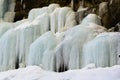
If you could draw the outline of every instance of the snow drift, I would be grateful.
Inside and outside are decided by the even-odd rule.
[[[47,79],[52,80],[120,80],[120,66],[115,66],[108,68],[102,68],[88,69],[88,66],[86,69],[76,70],[70,70],[66,72],[62,73],[58,73],[46,71],[40,68],[40,67],[35,66],[31,66],[26,68],[21,68],[17,70],[12,70],[4,72],[1,72],[0,75],[0,80],[49,80]]]

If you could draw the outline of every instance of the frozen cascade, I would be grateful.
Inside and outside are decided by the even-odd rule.
[[[29,48],[30,46],[33,41],[39,37],[39,36],[48,31],[49,25],[49,17],[47,13],[45,14],[44,14],[38,17],[32,22],[26,22],[23,24],[17,27],[20,28],[21,28],[19,33],[18,34],[18,39],[16,39],[20,41],[18,41],[19,47],[19,51],[18,49],[19,55],[19,61],[20,67],[25,67],[26,65],[26,61],[28,60],[27,56],[28,58]]]
[[[103,67],[112,66],[118,64],[118,62],[117,62],[119,58],[118,59],[119,54],[118,53],[120,52],[118,52],[120,48],[120,45],[118,45],[120,42],[120,33],[118,32],[114,33],[116,32],[111,32],[107,33],[103,33],[97,36],[96,38],[89,42],[84,46],[83,53],[84,54],[83,57],[84,64],[83,64],[84,66],[91,63],[95,63],[97,67]]]
[[[16,60],[17,56],[16,51],[15,52],[16,46],[16,31],[12,29],[8,31],[0,38],[0,51],[1,49],[0,54],[0,71],[2,71],[10,69],[15,69],[15,67],[17,59]]]
[[[120,64],[120,59],[119,61],[120,53],[120,34],[118,31],[117,33],[113,32],[111,33],[101,26],[101,22],[100,18],[96,15],[94,14],[90,14],[86,17],[83,20],[79,25],[75,26],[76,24],[75,17],[75,13],[71,8],[67,7],[61,7],[57,4],[52,4],[47,7],[40,8],[36,9],[32,9],[29,13],[28,19],[22,20],[15,23],[9,23],[1,22],[0,25],[0,71],[2,71],[10,69],[14,69],[20,67],[24,67],[27,65],[36,65],[41,66],[45,69],[47,70],[60,71],[64,71],[68,69],[76,69],[81,68],[86,65],[90,63],[95,63],[96,67],[112,66],[116,64]],[[8,19],[11,16],[7,16],[13,12],[12,7],[14,7],[14,3],[8,6],[12,6],[4,12],[4,20],[7,20],[12,21]],[[1,7],[5,0],[2,3],[2,0],[1,0],[0,7],[0,11],[4,6]],[[14,2],[14,0],[10,0],[10,2]],[[0,15],[3,14],[1,11]],[[100,58],[98,57],[101,56]]]
[[[55,33],[57,32],[61,32],[65,31],[70,28],[76,25],[75,17],[75,13],[71,8],[67,7],[62,7],[64,8],[56,8],[52,14],[50,15],[50,19],[51,23],[50,21],[51,25],[50,23],[51,29],[51,31]]]
[[[91,40],[100,33],[104,32],[106,29],[101,26],[100,26],[94,23],[98,23],[96,21],[100,21],[99,17],[95,16],[97,15],[91,14],[89,15],[83,20],[82,24],[70,29],[69,30],[65,32],[65,37],[63,41],[57,46],[56,51],[56,69],[58,72],[60,68],[64,69],[68,68],[69,69],[76,69],[81,68],[83,63],[82,62],[82,55],[83,57],[82,49],[85,43]],[[99,25],[100,22],[98,22]]]
[[[52,32],[48,32],[44,34],[40,37],[34,42],[32,43],[30,47],[30,51],[28,65],[35,65],[42,66],[44,69],[49,70],[54,70],[54,63],[55,65],[54,60],[55,50],[57,43],[57,41],[54,34]]]
[[[15,58],[12,59],[14,60],[11,60],[11,64],[10,66],[13,65],[14,67],[9,67],[9,63],[10,62],[4,62],[5,64],[4,66],[2,63],[0,67],[4,67],[3,66],[6,68],[1,68],[1,70],[5,70],[12,69],[20,67],[25,67],[27,63],[28,59],[30,45],[38,38],[43,34],[48,31],[51,30],[52,32],[52,29],[50,29],[51,23],[50,19],[51,13],[53,13],[56,7],[60,7],[59,6],[58,4],[53,4],[48,7],[47,8],[46,6],[47,10],[48,11],[44,10],[45,7],[40,9],[41,14],[36,14],[35,18],[30,10],[30,14],[32,15],[28,15],[32,17],[33,16],[34,18],[33,20],[32,20],[31,21],[29,16],[28,19],[22,20],[14,23],[10,23],[14,25],[14,28],[11,24],[12,27],[9,29],[12,29],[7,31],[7,26],[2,29],[1,30],[1,35],[3,35],[0,42],[1,43],[0,46],[3,46],[4,44],[10,42],[8,41],[13,39],[9,38],[6,38],[9,36],[14,37],[12,38],[16,40],[13,42],[11,40],[11,44],[7,44],[4,48],[5,49],[1,48],[2,49],[1,54],[1,58],[3,53],[4,54],[8,55],[7,54],[13,55],[16,54]],[[74,16],[74,10],[73,12],[70,8],[66,7],[63,7],[63,9],[61,7],[61,12],[60,14],[63,15],[58,18],[63,17],[65,17],[63,18],[67,21],[61,22],[65,24],[61,27],[61,28],[67,25],[68,28],[69,23],[75,22],[74,18],[75,14]],[[57,36],[56,40],[58,44],[62,39],[63,38],[62,36],[64,36],[64,32],[63,34],[59,33],[60,34],[62,35]],[[48,69],[53,70],[53,65],[52,68],[50,62],[49,65],[47,63],[47,60],[45,65],[44,63],[45,67],[46,65],[45,69]],[[10,53],[9,54],[10,50],[10,49],[7,48],[11,46],[12,46],[14,47],[11,48],[15,49]],[[5,59],[8,58],[9,61],[10,59],[10,58],[7,57],[9,56],[3,56],[5,57],[0,60],[1,62]],[[71,18],[67,18],[67,16],[69,16],[70,14]],[[43,56],[44,59],[43,60],[44,62],[46,56]],[[67,14],[61,14],[65,12],[62,12],[63,11],[67,12],[65,13]],[[75,24],[72,24],[74,25],[71,25],[72,28]],[[61,36],[61,38],[61,39],[57,37]],[[45,54],[47,55],[47,53],[45,50]],[[49,50],[52,54],[52,49],[51,51]],[[12,44],[12,43],[15,44],[14,46]],[[5,32],[3,29],[5,28]],[[64,10],[64,8],[65,8],[67,9]],[[59,14],[59,13],[58,12],[57,16]],[[6,32],[5,33],[5,34],[2,33]],[[51,54],[52,57],[51,58],[53,57],[54,58]],[[47,67],[46,64],[48,65]],[[66,13],[68,12],[68,14]],[[6,23],[5,25],[7,25]],[[39,13],[39,10],[38,11]],[[66,29],[67,31],[67,28]]]

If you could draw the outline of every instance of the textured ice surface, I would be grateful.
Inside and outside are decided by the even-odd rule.
[[[29,12],[28,18],[31,22],[32,21],[37,17],[40,15],[45,14],[43,13],[48,13],[48,14],[52,13],[55,9],[56,8],[60,6],[57,4],[51,4],[50,6],[46,7],[33,9]]]
[[[48,32],[44,34],[40,37],[33,43],[31,44],[30,49],[29,58],[28,65],[36,65],[41,66],[41,64],[43,68],[47,70],[54,70],[54,63],[55,65],[54,61],[55,63],[54,59],[55,61],[54,57],[55,53],[55,48],[57,44],[57,41],[53,33],[49,32]]]
[[[97,36],[96,38],[89,42],[84,46],[83,52],[84,56],[83,54],[83,59],[84,65],[90,64],[91,63],[95,63],[97,67],[101,67],[112,66],[116,64],[117,64],[119,54],[117,53],[119,53],[119,49],[120,49],[118,44],[120,43],[120,33],[118,32],[114,33],[116,32],[111,32],[107,33],[103,33]]]

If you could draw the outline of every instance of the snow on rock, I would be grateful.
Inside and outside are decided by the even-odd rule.
[[[100,25],[101,25],[101,21],[100,17],[99,17],[95,14],[89,14],[88,16],[83,19],[81,24],[82,24],[86,25],[90,23],[94,23]]]
[[[1,72],[0,75],[0,80],[49,80],[47,79],[52,80],[120,80],[120,66],[116,66],[118,65],[108,68],[104,68],[88,69],[74,70],[70,70],[66,72],[62,73],[58,73],[46,71],[40,68],[41,67],[34,66],[30,66],[25,68],[21,68],[16,70],[10,70],[5,72]]]
[[[119,48],[120,46],[118,45],[120,42],[120,33],[118,32],[114,33],[116,32],[111,32],[107,33],[103,33],[99,34],[96,38],[89,42],[84,46],[83,53],[84,54],[83,57],[84,66],[89,64],[91,63],[95,63],[97,67],[101,67],[112,66],[117,64],[117,61],[119,61],[119,57],[118,59],[119,54],[118,54],[119,52],[118,51],[120,48]]]
[[[16,0],[0,0],[0,19],[1,17],[4,21],[4,17],[6,21],[8,21],[12,22],[14,18],[15,15],[14,15],[15,1]],[[10,20],[10,18],[11,18],[11,19]]]
[[[14,27],[17,27],[22,24],[28,21],[28,19],[22,19],[24,20],[17,21],[14,23],[12,23],[16,26]]]
[[[31,44],[30,49],[29,58],[28,65],[39,65],[37,66],[42,65],[42,67],[46,70],[54,70],[54,63],[55,65],[54,60],[55,50],[54,50],[57,44],[57,41],[53,33],[52,32],[48,32],[44,34],[40,37],[34,42]]]
[[[13,22],[15,17],[15,12],[6,12],[4,16],[4,21],[9,22]]]

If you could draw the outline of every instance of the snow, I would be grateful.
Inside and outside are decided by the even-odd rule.
[[[58,73],[47,71],[44,70],[39,67],[35,66],[30,66],[25,68],[21,68],[16,70],[10,70],[5,72],[1,72],[0,75],[0,80],[49,80],[47,79],[52,80],[120,80],[120,66],[117,65],[109,68],[108,67],[104,68],[96,68],[92,69],[94,68],[88,69],[72,70],[66,71],[68,72]]]

